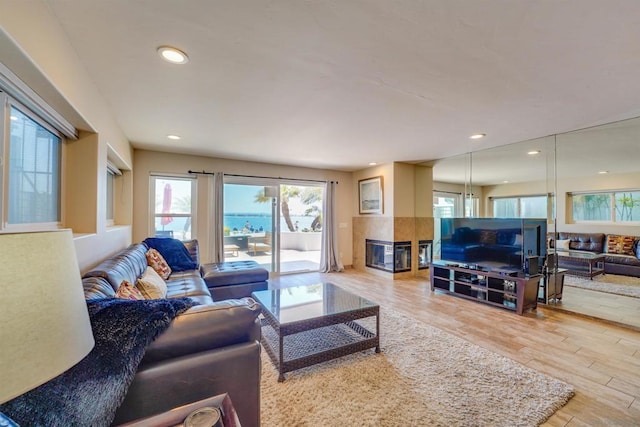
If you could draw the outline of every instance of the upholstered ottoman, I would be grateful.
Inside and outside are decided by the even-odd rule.
[[[203,264],[200,268],[201,274],[215,302],[216,301],[246,297],[250,297],[252,292],[260,290],[266,290],[268,286],[267,282],[269,274],[265,268],[259,266],[256,261],[249,260],[245,261],[237,261]]]

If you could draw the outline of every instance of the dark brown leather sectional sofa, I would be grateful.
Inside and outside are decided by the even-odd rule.
[[[114,424],[119,424],[166,411],[179,406],[224,393],[229,394],[243,426],[260,426],[260,344],[261,332],[259,320],[260,307],[252,298],[245,298],[214,301],[198,269],[172,273],[167,282],[168,291],[167,298],[189,297],[200,303],[176,318],[168,329],[157,338],[148,348],[123,403],[117,412]],[[112,298],[123,280],[133,283],[143,274],[147,266],[145,254],[148,249],[143,243],[136,243],[101,263],[83,276],[85,299]],[[198,241],[184,242],[195,262],[199,265]]]
[[[640,277],[640,237],[634,237],[635,241],[633,247],[633,255],[628,254],[610,253],[607,250],[607,240],[608,236],[616,236],[599,233],[586,233],[564,232],[558,232],[556,238],[559,240],[570,240],[569,247],[570,250],[587,251],[605,255],[605,273]],[[548,233],[548,238],[550,238],[550,246],[554,248],[554,233]]]

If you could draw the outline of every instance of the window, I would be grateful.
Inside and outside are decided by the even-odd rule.
[[[106,218],[109,225],[113,225],[114,221],[114,182],[115,176],[109,169],[107,172],[106,182],[107,186],[106,191]]]
[[[587,193],[570,193],[569,196],[571,201],[572,213],[572,218],[573,222],[590,221],[613,222],[636,222],[640,221],[640,191],[629,190],[631,191]]]
[[[547,218],[548,214],[548,198],[545,194],[540,196],[522,196],[499,198],[492,198],[493,218]]]
[[[122,176],[122,173],[117,166],[108,160],[107,162],[106,185],[106,217],[108,226],[113,226],[115,223],[115,185],[117,181],[118,177]]]
[[[460,215],[462,195],[459,193],[450,193],[438,191],[434,191],[433,204],[433,212],[434,218],[452,218]]]
[[[193,203],[195,191],[195,186],[196,180],[192,178],[173,177],[165,176],[151,176],[151,194],[154,229],[152,231],[153,235],[160,237],[171,237],[182,240],[187,240],[195,237],[195,233],[192,231],[195,207]]]
[[[5,187],[6,193],[2,193],[2,200],[6,207],[3,216],[3,224],[23,226],[27,224],[57,223],[61,222],[61,163],[62,137],[45,123],[27,109],[12,101],[9,97],[1,93],[4,122],[9,124],[8,141],[0,142],[5,159],[10,159],[4,165],[3,176],[7,183]]]

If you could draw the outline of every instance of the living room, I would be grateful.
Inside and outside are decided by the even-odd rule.
[[[413,71],[395,71],[395,63],[421,74],[429,74],[409,52],[386,64],[389,70],[376,71],[376,54],[368,58],[371,70],[363,87],[353,69],[333,89],[320,84],[304,96],[320,106],[310,115],[324,118],[318,123],[293,113],[306,110],[306,104],[297,98],[284,108],[278,103],[281,131],[268,134],[277,116],[267,103],[237,105],[233,99],[252,97],[274,101],[288,82],[297,90],[302,69],[316,70],[324,79],[333,74],[329,63],[305,57],[305,49],[289,51],[295,72],[275,76],[269,68],[251,79],[245,92],[233,82],[219,95],[230,106],[204,107],[199,104],[184,117],[185,106],[176,101],[186,94],[207,90],[209,81],[190,82],[193,75],[160,62],[155,51],[159,44],[180,42],[179,31],[153,37],[146,68],[110,67],[119,60],[112,53],[97,59],[100,50],[93,41],[103,12],[105,24],[127,8],[124,3],[56,1],[0,2],[0,56],[2,64],[78,131],[78,139],[68,138],[63,147],[62,192],[60,227],[72,229],[79,268],[83,273],[127,246],[150,236],[154,229],[150,195],[151,175],[186,176],[189,170],[238,175],[336,182],[336,221],[339,256],[343,265],[358,267],[364,246],[354,225],[363,221],[432,218],[432,190],[436,190],[437,168],[423,162],[467,155],[536,137],[557,134],[639,116],[635,86],[624,87],[622,76],[636,76],[632,50],[620,47],[616,58],[607,58],[613,78],[577,60],[544,77],[550,86],[527,89],[525,81],[541,70],[529,69],[511,82],[522,104],[534,105],[518,120],[506,110],[525,109],[506,96],[509,90],[482,72],[450,85],[452,101],[439,103],[444,110],[465,109],[464,97],[488,80],[484,94],[494,93],[502,109],[480,96],[469,102],[467,115],[445,116],[422,107],[426,96],[385,77],[413,80]],[[549,419],[549,425],[591,424],[632,425],[640,416],[640,376],[630,367],[637,367],[640,347],[638,332],[543,308],[523,316],[430,292],[425,277],[392,277],[353,267],[343,274],[332,273],[331,281],[392,309],[575,386],[576,395]],[[197,202],[194,220],[203,263],[212,261],[213,229],[211,184],[207,175],[196,175]],[[378,28],[386,12],[396,31],[407,37],[396,19],[426,13],[414,2],[403,2],[407,10],[376,12],[348,2],[348,6],[332,5],[347,17],[367,16],[353,26]],[[434,2],[434,16],[447,16],[461,33],[471,28],[486,36],[473,15],[485,17],[505,5],[491,1],[487,8],[468,5],[468,11],[454,20],[459,9],[447,10],[446,2]],[[359,214],[359,180],[383,176],[384,208],[381,215]],[[378,105],[370,95],[348,103],[331,118],[358,111],[350,120],[354,127],[329,122],[330,104],[320,102],[340,93],[376,92],[389,87],[388,97]],[[156,80],[158,96],[147,110],[134,96],[119,102],[140,108],[134,113],[116,106],[110,96],[117,92],[133,94],[129,81]],[[615,41],[634,40],[635,29],[626,21],[611,38],[589,46],[604,56]],[[272,287],[326,281],[326,275],[314,273],[301,277],[272,277]],[[588,5],[593,15],[614,14],[614,21],[625,15],[604,2],[594,1]],[[113,176],[113,215],[108,219],[107,187],[108,163],[122,174]],[[535,15],[517,7],[503,19],[530,23]],[[217,31],[210,38],[227,40],[221,46],[244,40],[240,33]],[[202,121],[227,126],[220,132],[187,130]],[[278,414],[262,418],[287,425],[284,406],[269,401]],[[549,19],[560,13],[569,28],[571,13],[562,6],[556,11],[536,11]],[[611,227],[606,232],[639,236],[637,225]],[[215,153],[189,145],[197,132],[203,135]],[[181,129],[152,112],[163,109],[181,119]],[[132,6],[124,22],[142,16],[151,4]],[[321,22],[326,19],[344,30],[345,22],[328,19],[334,11],[317,6]],[[294,375],[281,384],[273,382],[263,394],[265,398],[298,377]],[[296,6],[277,2],[275,14],[287,15],[288,7],[305,16]],[[250,54],[236,58],[238,63],[260,70]],[[193,66],[206,51],[185,48]],[[536,49],[554,51],[555,40],[544,38]],[[151,123],[157,128],[152,134],[145,134],[136,121]],[[579,64],[584,69],[584,80],[570,86]],[[637,189],[637,184],[617,184],[598,189]],[[472,142],[467,137],[475,131],[487,132],[486,138]],[[475,166],[457,172],[468,180],[476,174]],[[396,37],[369,30],[368,36],[375,40]],[[233,58],[233,48],[218,49],[221,58]],[[328,396],[312,396],[320,404],[335,405]],[[456,129],[456,143],[446,138],[445,129]],[[404,146],[404,140],[421,149],[418,156]],[[509,331],[502,335],[492,329],[498,321]],[[259,140],[262,133],[271,141],[282,141],[273,147]],[[343,132],[336,145],[323,144],[323,138],[332,139]],[[254,86],[261,79],[274,82],[271,88]],[[637,11],[637,5],[626,3],[628,17]],[[242,12],[231,7],[230,15],[241,21]],[[471,58],[480,45],[462,49]],[[166,140],[166,134],[181,134],[181,141]],[[580,87],[594,89],[589,95],[579,96]],[[569,100],[559,108],[551,108],[561,97]],[[260,18],[252,15],[252,23],[262,30]],[[113,46],[136,45],[129,40],[121,40]],[[576,41],[567,50],[587,48]],[[631,368],[611,369],[612,361]],[[543,182],[547,194],[546,176],[530,180]],[[564,115],[564,122],[554,122],[552,117]],[[314,19],[311,12],[303,22],[307,25]],[[268,42],[265,51],[279,50]],[[223,78],[220,69],[210,79]],[[446,81],[438,71],[434,80]],[[349,31],[358,43],[367,43]],[[320,418],[320,409],[308,409]],[[616,151],[602,144],[602,151]],[[26,227],[6,228],[23,232]],[[415,31],[423,25],[408,25]],[[246,133],[231,133],[243,127]],[[558,187],[557,194],[569,192]],[[597,348],[606,348],[606,357]],[[112,83],[103,85],[108,75]],[[540,347],[551,347],[547,354]]]

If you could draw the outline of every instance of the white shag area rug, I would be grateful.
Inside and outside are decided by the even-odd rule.
[[[565,280],[564,284],[568,286],[597,291],[637,298],[640,298],[640,278],[627,276],[609,274],[597,276],[591,280],[580,277],[565,274]]]
[[[373,349],[288,373],[284,382],[277,383],[278,373],[264,350],[262,354],[261,417],[263,427],[299,426],[537,426],[565,404],[575,394],[571,386],[443,331],[390,310],[381,308],[381,354],[375,354]]]

